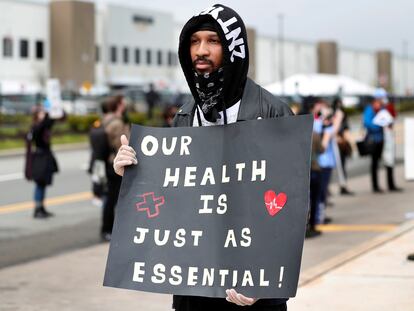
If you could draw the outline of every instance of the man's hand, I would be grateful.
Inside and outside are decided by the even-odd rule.
[[[227,301],[231,302],[240,306],[248,306],[252,305],[258,300],[257,298],[253,298],[247,297],[239,293],[237,293],[235,289],[230,289],[226,290],[227,297],[226,298]]]
[[[120,139],[121,139],[121,147],[120,147],[116,156],[114,160],[113,167],[117,175],[123,176],[125,166],[128,166],[133,164],[137,164],[136,152],[135,151],[132,147],[128,146],[129,143],[127,137],[123,134]]]

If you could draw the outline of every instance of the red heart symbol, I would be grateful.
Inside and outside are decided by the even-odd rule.
[[[283,208],[285,204],[287,201],[287,195],[283,192],[282,192],[278,194],[276,198],[276,205],[279,207]]]
[[[269,190],[265,192],[264,197],[265,204],[269,215],[274,216],[283,208],[287,201],[287,196],[286,194],[282,192],[277,195],[276,194],[273,190]]]

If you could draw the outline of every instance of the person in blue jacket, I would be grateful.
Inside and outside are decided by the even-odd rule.
[[[381,126],[374,124],[373,119],[374,121],[375,116],[383,107],[383,103],[386,93],[384,93],[377,91],[374,96],[370,104],[365,107],[363,114],[363,124],[367,131],[367,140],[370,145],[371,159],[372,159],[370,168],[372,185],[372,189],[374,193],[383,193],[383,191],[380,187],[378,181],[378,170],[380,161],[382,154],[384,142],[384,136],[383,129]]]

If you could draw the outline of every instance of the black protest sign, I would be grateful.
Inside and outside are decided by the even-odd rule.
[[[126,168],[123,178],[105,275],[104,285],[115,287],[162,293],[216,297],[225,297],[225,289],[232,288],[250,297],[273,298],[294,297],[297,287],[308,208],[312,116],[296,116],[273,119],[248,121],[222,126],[194,128],[152,128],[133,125],[130,143],[137,153],[138,165]]]

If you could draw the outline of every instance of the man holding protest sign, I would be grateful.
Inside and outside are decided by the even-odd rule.
[[[179,57],[182,68],[195,101],[185,105],[178,111],[174,121],[174,127],[196,127],[222,125],[243,121],[272,118],[293,115],[288,106],[255,83],[247,77],[249,56],[246,31],[243,21],[235,11],[222,5],[214,5],[189,20],[184,27],[180,36]],[[248,306],[247,310],[286,310],[286,303],[288,295],[277,298],[258,299],[245,296],[233,289],[226,289],[225,294],[212,291],[206,296],[196,295],[199,291],[191,291],[191,296],[183,295],[175,295],[173,305],[174,310],[243,310],[242,306]],[[137,163],[137,153],[140,160],[138,167],[144,170],[140,157],[157,157],[162,152],[161,157],[173,154],[179,138],[174,136],[160,141],[152,135],[146,135],[142,137],[137,134],[130,138],[136,149],[130,147],[126,135],[121,137],[122,145],[114,161],[114,168],[116,173],[123,176],[126,167]],[[292,186],[303,194],[302,206],[303,226],[300,226],[299,239],[302,244],[295,248],[295,263],[299,259],[298,270],[300,265],[300,256],[306,222],[309,182],[310,141],[312,121],[309,117],[305,125],[299,125],[296,135],[291,137],[295,144],[293,152],[301,157],[298,164],[303,184]],[[243,181],[243,169],[250,173],[247,178],[252,182],[264,182],[271,171],[266,174],[266,160],[254,160],[256,155],[252,151],[252,162],[235,163],[233,173],[230,165],[224,165],[220,168],[221,178],[215,179],[211,166],[205,169],[200,186],[220,184]],[[179,169],[166,168],[162,187],[173,190],[182,187],[181,197],[192,194],[185,187],[196,187],[196,167],[186,167],[184,180],[178,173]],[[208,161],[209,154],[218,150],[200,150],[214,144],[215,136],[207,138],[212,141],[194,147],[197,141],[196,137],[201,131],[194,131],[194,137],[181,136],[179,156],[186,156],[196,152],[201,162]],[[167,210],[161,210],[168,195],[158,197],[151,192],[140,195],[144,200],[137,204],[137,211],[147,211],[148,219],[158,217],[161,212],[166,216]],[[277,195],[271,190],[264,192],[264,199],[269,216],[273,216],[280,211],[287,201],[287,195],[282,192]],[[252,131],[236,127],[219,127],[221,135],[232,137],[226,144],[233,144],[243,149],[243,139]],[[105,283],[111,286],[132,288],[128,285],[115,285],[123,282],[111,281],[119,277],[113,275],[114,267],[120,265],[120,261],[109,259],[121,250],[110,252]],[[169,281],[170,285],[182,284],[181,267],[172,266]],[[143,244],[145,239],[150,239],[149,229],[137,227],[134,244]],[[165,267],[156,265],[151,281],[158,284],[168,282],[161,272],[165,271]],[[144,269],[145,263],[135,263],[133,282],[142,282],[145,273]],[[143,180],[135,185],[133,179],[139,177],[135,171],[123,184],[125,191],[121,191],[121,196],[139,184],[143,185]],[[243,228],[239,246],[246,247],[251,246],[250,228]],[[262,129],[269,134],[269,128],[275,128],[275,122],[260,121],[252,126],[260,133]],[[228,207],[226,195],[218,197],[217,214],[226,214]],[[198,246],[203,237],[203,231],[191,230],[192,238],[187,238],[193,246]],[[197,268],[189,267],[187,287],[197,285]],[[199,214],[213,213],[209,207],[210,195],[201,195],[204,207],[199,210]],[[244,287],[246,282],[253,284],[251,277],[243,277],[242,283],[237,281],[237,271],[233,271],[231,284]],[[185,229],[178,229],[175,234],[174,247],[182,247]],[[290,122],[280,120],[278,129],[289,137]],[[160,240],[160,229],[155,229],[154,239],[157,246],[165,246],[166,240]],[[228,234],[223,248],[238,246],[234,238]],[[282,265],[278,274],[276,288],[282,288],[284,267]],[[291,161],[279,151],[277,155],[270,152],[269,161],[274,157],[283,161]],[[212,276],[204,270],[204,275],[198,278],[211,287],[213,283],[208,282]],[[263,270],[260,270],[260,286],[268,286]],[[219,269],[222,282],[232,271]],[[141,177],[149,183],[152,173],[143,171]],[[271,141],[278,139],[277,134],[271,132],[267,139]],[[156,205],[154,210],[149,209],[147,199]],[[309,132],[309,137],[305,137],[302,144],[298,135],[307,136],[303,132]],[[178,208],[181,202],[177,196],[175,204]],[[124,223],[119,220],[120,226],[125,231]],[[267,245],[263,242],[261,246],[265,250]],[[275,297],[268,294],[261,297]],[[168,149],[168,139],[172,140]],[[234,218],[239,216],[229,213]],[[217,148],[224,145],[222,141]]]

